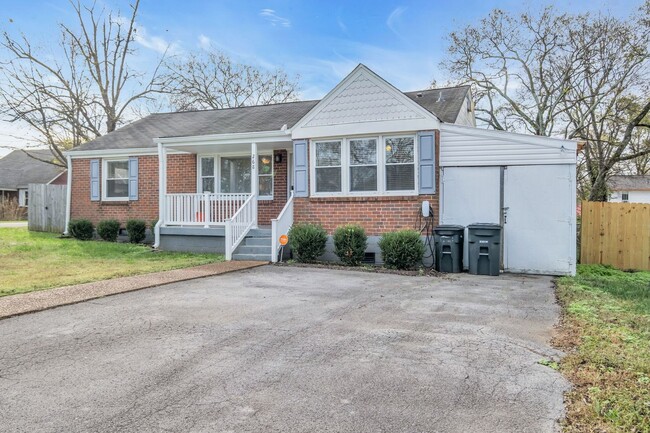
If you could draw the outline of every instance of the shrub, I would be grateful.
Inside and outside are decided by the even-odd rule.
[[[379,242],[379,246],[381,250],[385,266],[390,268],[394,268],[403,270],[415,268],[422,260],[425,248],[421,240],[419,232],[414,230],[401,230],[401,231],[386,233],[382,236]]]
[[[77,239],[82,240],[89,240],[93,238],[94,228],[92,222],[86,219],[77,219],[69,221],[68,231],[70,235]]]
[[[363,228],[357,225],[346,225],[338,227],[334,233],[333,237],[336,254],[344,264],[351,266],[358,266],[362,261],[364,257],[367,244],[367,237]]]
[[[128,235],[130,243],[140,243],[145,240],[146,236],[146,223],[144,220],[134,219],[129,219],[126,224],[126,228]]]
[[[26,215],[26,208],[20,208],[17,198],[0,197],[0,221],[5,220],[12,221],[24,219]]]
[[[116,242],[118,235],[120,227],[120,221],[113,219],[105,220],[99,222],[97,226],[97,232],[101,239],[111,242]]]
[[[314,261],[325,252],[325,247],[327,239],[327,232],[319,225],[299,223],[292,226],[288,233],[289,241],[292,250],[296,255],[296,259],[301,262],[310,262]]]

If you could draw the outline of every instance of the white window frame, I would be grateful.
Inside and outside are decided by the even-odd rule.
[[[236,153],[204,154],[197,154],[197,190],[199,193],[203,193],[202,186],[202,181],[203,177],[202,173],[201,158],[214,158],[214,164],[215,194],[221,194],[221,158],[232,158],[251,157],[251,153],[244,153],[238,152]],[[258,153],[257,157],[269,156],[271,159],[271,174],[262,176],[270,176],[272,179],[272,196],[258,196],[258,201],[269,201],[274,199],[274,179],[275,175],[274,154]],[[258,183],[260,175],[258,171]]]
[[[417,149],[417,137],[409,135],[397,135],[395,136],[387,136],[383,137],[382,144],[384,174],[383,179],[383,187],[385,191],[390,192],[395,192],[400,193],[403,191],[408,191],[417,193],[419,179],[418,178],[418,167],[417,167],[419,159],[416,153]],[[414,190],[394,190],[388,191],[387,186],[386,169],[387,165],[395,166],[400,165],[413,165],[414,179]],[[386,144],[386,140],[391,139],[400,139],[402,138],[412,138],[413,140],[414,151],[413,152],[413,158],[414,158],[412,163],[392,163],[388,164],[386,161],[385,148]]]
[[[376,193],[380,190],[379,167],[379,162],[380,160],[379,153],[382,148],[379,142],[377,137],[354,137],[346,139],[347,146],[348,160],[348,167],[347,167],[349,179],[348,189],[350,194],[362,194],[366,195]],[[351,191],[352,177],[351,173],[353,167],[376,167],[377,178],[376,179],[376,189],[373,191]],[[351,145],[351,141],[360,141],[362,140],[375,140],[375,164],[357,164],[353,165],[351,159],[350,155]]]
[[[18,197],[19,207],[28,207],[28,201],[29,199],[28,194],[28,190],[26,189],[19,189],[18,192]]]
[[[341,191],[337,192],[321,192],[316,194],[326,196],[333,196],[342,195],[346,188],[345,182],[346,178],[344,171],[347,164],[345,153],[347,148],[345,144],[345,139],[339,138],[334,138],[332,139],[320,139],[313,142],[311,155],[314,155],[311,159],[313,162],[313,171],[312,181],[313,190],[316,191],[316,168],[339,168],[341,175]],[[334,142],[338,142],[340,147],[340,164],[337,166],[329,165],[331,166],[316,166],[316,146],[321,143],[331,143]]]
[[[102,184],[102,192],[101,196],[103,201],[129,201],[129,180],[130,175],[129,170],[129,158],[103,158],[102,161],[102,170],[101,174]],[[114,197],[108,197],[106,194],[108,189],[107,184],[108,180],[114,180],[118,178],[112,179],[108,179],[108,166],[109,162],[127,162],[127,192],[126,196]]]
[[[310,139],[309,146],[309,171],[310,181],[309,183],[310,197],[323,197],[327,198],[342,197],[412,196],[418,196],[419,174],[418,164],[419,158],[419,153],[417,141],[417,133],[412,133],[369,135],[359,135],[343,137],[334,137],[314,139]],[[413,138],[414,146],[414,190],[386,191],[385,138]],[[377,139],[377,178],[378,180],[377,191],[362,191],[354,192],[350,190],[349,140],[359,139],[372,138]],[[316,192],[316,158],[315,156],[316,142],[340,141],[342,148],[342,191],[337,193],[327,192]]]
[[[259,177],[271,177],[271,195],[264,195],[266,196],[259,195],[257,200],[273,200],[274,196],[274,180],[275,176],[274,169],[275,171],[274,162],[275,155],[272,153],[271,155],[263,154],[257,154],[258,162],[257,160],[258,165],[258,191],[259,189]],[[266,156],[270,157],[271,163],[271,174],[261,174],[259,169],[262,165],[259,160],[260,159]]]
[[[621,201],[624,202],[629,202],[629,192],[621,192]]]

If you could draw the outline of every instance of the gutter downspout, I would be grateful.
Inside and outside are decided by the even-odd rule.
[[[164,223],[164,210],[163,212],[164,204],[165,192],[163,187],[166,183],[165,169],[166,167],[166,160],[161,142],[157,142],[158,152],[159,176],[159,201],[158,205],[159,209],[159,215],[158,220],[154,228],[154,243],[153,247],[157,249],[160,244],[160,228]]]
[[[72,160],[70,154],[66,155],[67,163],[67,180],[66,203],[66,209],[65,228],[63,234],[67,236],[69,233],[68,227],[70,222],[71,212],[71,197],[72,193],[71,189],[72,185]]]

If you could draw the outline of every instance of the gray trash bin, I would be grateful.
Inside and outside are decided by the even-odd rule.
[[[468,226],[469,268],[469,273],[473,274],[499,276],[500,266],[501,238],[501,226],[497,224],[476,223]]]
[[[464,226],[454,225],[439,225],[434,229],[435,249],[436,253],[435,268],[438,272],[455,273],[462,272],[463,267],[462,262],[463,256],[464,234]]]

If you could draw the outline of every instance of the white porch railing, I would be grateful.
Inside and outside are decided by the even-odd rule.
[[[279,238],[282,234],[287,234],[293,223],[294,212],[293,199],[293,191],[277,219],[272,219],[272,248],[271,255],[273,263],[277,262],[279,253],[281,246]]]
[[[242,205],[229,220],[225,221],[225,252],[226,260],[228,261],[232,259],[232,254],[240,243],[243,240],[255,223],[256,219],[256,208],[255,204],[256,200],[256,195],[251,195]]]
[[[164,225],[192,225],[209,227],[211,225],[223,225],[235,215],[243,205],[252,195],[247,193],[227,194],[216,194],[208,193],[202,194],[183,193],[179,194],[166,194],[164,208]]]

